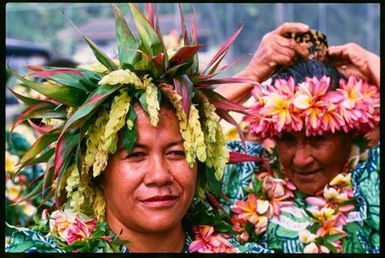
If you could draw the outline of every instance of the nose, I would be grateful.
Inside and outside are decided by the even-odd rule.
[[[307,144],[301,144],[297,145],[294,155],[293,162],[294,167],[300,169],[298,170],[305,168],[310,165],[314,161],[314,157],[312,156],[311,149]]]
[[[166,185],[171,183],[173,179],[170,168],[167,164],[163,157],[162,157],[157,156],[152,158],[149,166],[144,177],[144,184],[148,186],[154,185],[159,186],[161,186]]]

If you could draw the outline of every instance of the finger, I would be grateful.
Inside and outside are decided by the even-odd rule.
[[[303,23],[293,22],[286,22],[288,23],[284,23],[278,27],[275,31],[279,34],[281,35],[287,32],[301,32],[301,33],[309,31],[309,26]]]
[[[310,54],[309,48],[309,44],[305,43],[306,44],[299,44],[297,43],[293,45],[293,48],[297,55],[298,55],[304,58],[308,58]]]

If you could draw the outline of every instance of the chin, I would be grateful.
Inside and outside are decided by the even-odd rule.
[[[299,190],[303,193],[307,195],[315,195],[324,189],[322,188],[324,187],[314,187],[313,185],[309,187],[304,186],[306,187],[298,187]]]

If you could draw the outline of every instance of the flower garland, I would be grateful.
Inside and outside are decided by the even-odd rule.
[[[307,205],[304,211],[309,219],[310,224],[304,229],[299,232],[299,241],[304,244],[303,253],[338,253],[342,251],[342,239],[347,235],[343,229],[347,222],[347,214],[351,211],[355,209],[355,204],[350,171],[355,168],[359,161],[367,158],[367,152],[360,153],[358,145],[353,145],[350,157],[347,164],[341,173],[336,176],[329,184],[325,186],[324,191],[316,196],[311,196],[304,198]],[[294,192],[297,188],[287,179],[280,179],[269,166],[266,171],[254,174],[252,180],[248,186],[244,187],[244,192],[247,193],[246,200],[237,200],[231,207],[231,212],[229,220],[235,233],[236,237],[241,243],[252,242],[260,242],[268,226],[269,220],[275,217],[279,219],[281,207],[286,206],[293,206],[294,202]]]
[[[321,135],[328,131],[334,132],[341,130],[345,132],[354,131],[358,133],[364,133],[375,127],[379,122],[379,92],[377,87],[353,76],[350,76],[347,80],[341,79],[339,82],[339,87],[335,90],[330,90],[330,77],[324,76],[319,79],[315,77],[311,78],[307,77],[304,82],[296,85],[292,76],[287,80],[281,79],[277,79],[273,85],[269,85],[265,88],[259,85],[255,86],[252,92],[255,102],[250,111],[251,115],[244,116],[244,120],[250,123],[249,128],[255,135],[264,139],[276,136],[283,131],[299,131],[304,130],[307,136],[314,135]]]

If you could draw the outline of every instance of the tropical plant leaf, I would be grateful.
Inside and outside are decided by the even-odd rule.
[[[216,71],[211,69],[213,65],[214,64],[218,65],[217,62],[218,59],[223,59],[223,58],[226,54],[229,48],[233,42],[237,37],[243,28],[243,24],[241,24],[241,25],[228,39],[221,47],[211,60],[203,73],[206,73],[208,69],[212,71],[209,73],[212,73]]]
[[[82,74],[79,70],[70,68],[64,68],[50,69],[46,69],[42,68],[39,71],[35,70],[32,72],[27,74],[27,76],[34,77],[44,78],[48,78],[56,74],[71,74],[75,75],[82,76]],[[36,70],[36,66],[29,66],[32,67]]]
[[[45,113],[54,109],[56,106],[51,103],[45,102],[41,102],[43,103],[40,103],[30,107],[21,113],[17,119],[16,119],[11,128],[10,132],[12,135],[12,132],[16,126],[17,127],[20,124],[26,120],[34,117],[37,115],[43,116],[42,114],[46,115]],[[60,110],[57,110],[57,112],[60,112]]]
[[[107,54],[106,54],[90,39],[84,35],[83,36],[83,37],[86,41],[88,45],[89,45],[95,56],[98,61],[108,69],[111,71],[119,69],[118,68],[118,67],[113,60],[109,58]]]
[[[124,17],[121,11],[117,8],[115,4],[112,4],[115,15],[116,33],[117,38],[118,54],[119,59],[120,63],[123,68],[127,68],[126,63],[132,66],[137,54],[136,50],[138,46],[135,38],[130,30]]]
[[[198,39],[196,25],[196,11],[194,6],[193,5],[193,10],[194,14],[193,18],[192,27],[191,37],[192,45],[198,45]],[[198,74],[199,72],[199,64],[198,55],[194,55],[193,58],[193,62],[191,68],[193,74]]]
[[[208,89],[200,89],[203,94],[208,98],[211,104],[213,104],[216,108],[225,110],[230,111],[236,111],[241,113],[248,114],[246,111],[247,107],[234,103],[228,100],[224,97],[218,93],[212,90]]]
[[[198,45],[195,45],[197,46],[186,46],[179,48],[175,54],[172,57],[169,62],[171,66],[181,64],[186,62],[193,58],[196,53],[197,53],[199,48],[202,46]]]
[[[340,233],[335,233],[337,234],[328,235],[326,236],[324,240],[325,240],[325,241],[330,243],[338,240],[342,238],[344,236]]]
[[[77,88],[85,92],[85,93],[89,93],[90,91],[94,90],[94,87],[89,87],[91,88],[85,87],[89,85],[87,84],[81,83],[81,79],[84,77],[76,74],[66,74],[62,73],[64,74],[56,74],[52,75],[49,79],[58,83],[68,86],[72,87]]]
[[[197,87],[207,88],[212,86],[213,85],[218,84],[237,83],[250,83],[254,84],[256,82],[249,79],[240,77],[235,78],[229,77],[231,78],[224,78],[208,79],[202,80],[197,83]],[[201,78],[203,78],[202,76]]]
[[[65,171],[66,167],[64,164],[66,162],[70,159],[70,156],[77,145],[79,140],[80,140],[80,134],[79,130],[71,130],[60,135],[57,141],[54,161],[53,168],[54,176],[55,178],[64,171]],[[58,184],[59,186],[59,181]]]
[[[131,107],[127,115],[127,121],[129,120],[133,122],[134,126],[129,131],[127,125],[124,127],[123,134],[123,143],[125,148],[128,153],[131,153],[132,150],[134,145],[135,145],[137,137],[137,130],[135,125],[136,119],[136,115],[135,111],[133,107]]]
[[[53,155],[55,151],[53,148],[48,150],[39,156],[32,159],[22,164],[18,170],[18,171],[28,166],[32,166],[36,164],[43,163],[47,162]]]
[[[38,104],[41,103],[52,103],[52,101],[48,100],[39,99],[35,99],[27,96],[22,95],[18,93],[11,88],[8,87],[9,90],[20,100],[25,104],[29,106],[33,106]]]
[[[188,37],[186,28],[184,15],[183,12],[181,5],[181,3],[178,3],[178,7],[180,15],[181,23],[182,36],[184,40],[184,45],[190,45]]]
[[[149,22],[144,16],[142,12],[138,9],[136,5],[132,3],[129,3],[130,8],[133,15],[134,21],[136,25],[137,31],[139,35],[139,37],[143,45],[145,52],[149,53],[151,56],[155,56],[159,54],[160,53],[164,53],[165,51],[161,43],[159,36]]]
[[[175,87],[177,93],[182,97],[181,102],[182,107],[187,118],[188,120],[189,116],[191,102],[193,95],[193,85],[191,81],[187,75],[183,73],[183,75],[176,77],[173,78]]]
[[[54,87],[52,86],[47,86],[41,83],[37,83],[26,79],[22,77],[15,73],[15,77],[21,81],[23,85],[33,89],[46,96],[52,99],[69,106],[75,107],[81,104],[84,100],[84,92],[76,88],[62,85],[58,85]]]
[[[155,28],[154,25],[155,25],[154,23],[154,19],[153,10],[152,3],[146,3],[145,6],[146,8],[147,18],[151,26],[151,27]]]
[[[233,163],[248,162],[262,162],[264,161],[263,158],[252,155],[246,153],[236,152],[229,152],[230,157],[228,162],[229,164]]]
[[[84,104],[77,109],[74,113],[67,121],[63,129],[63,132],[71,128],[82,126],[81,125],[85,122],[85,118],[93,114],[96,110],[99,105],[109,96],[113,93],[121,88],[121,86],[111,85],[105,84],[107,85],[102,85],[97,88],[88,98]]]
[[[211,192],[215,195],[219,195],[221,190],[221,182],[218,181],[215,177],[214,169],[206,166],[206,168],[205,172],[209,189],[210,189],[210,193]]]
[[[228,113],[228,112],[222,109],[218,109],[218,107],[215,111],[218,115],[219,116],[234,126],[235,126],[238,132],[240,139],[241,140],[244,147],[246,147],[245,144],[245,140],[242,129],[241,129],[239,125]]]
[[[93,41],[83,34],[71,20],[68,20],[71,24],[82,36],[90,47],[94,54],[94,55],[98,61],[108,69],[111,71],[119,69],[118,68],[118,67],[108,56],[108,55],[103,52]]]
[[[42,151],[58,138],[58,135],[55,133],[50,133],[43,135],[37,139],[31,147],[23,156],[19,161],[19,164],[24,163],[34,158],[35,157]]]

